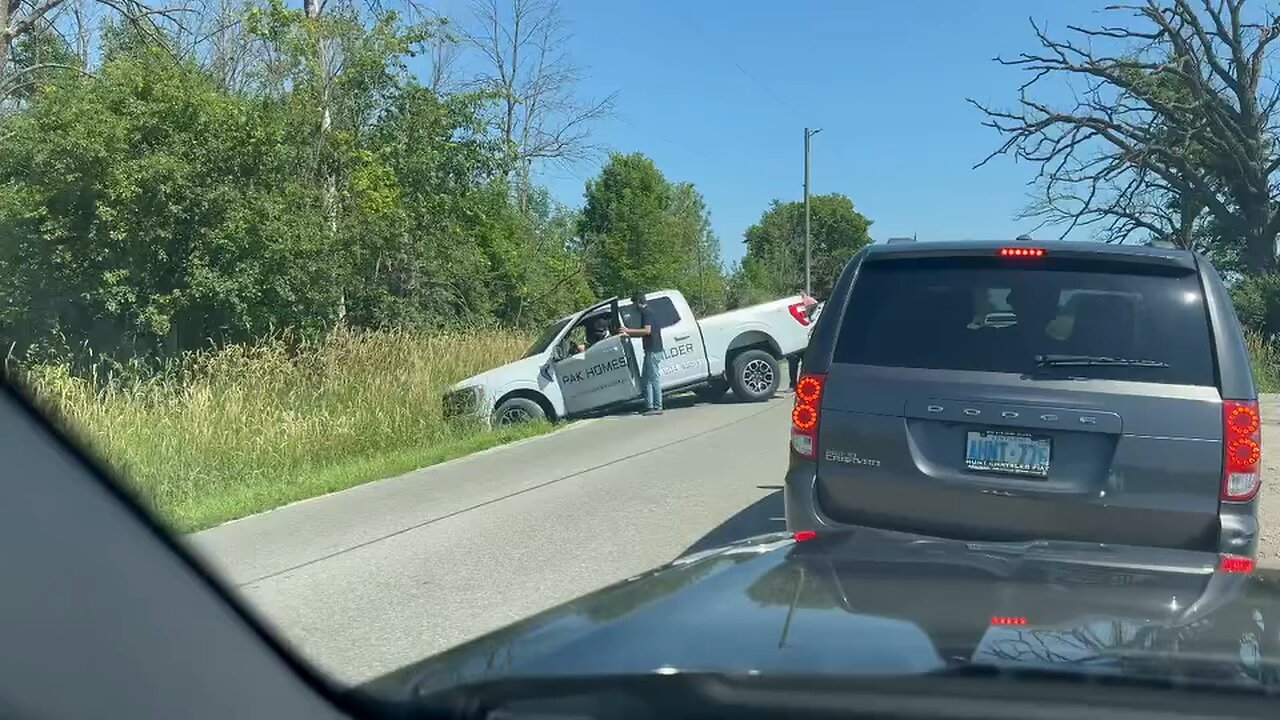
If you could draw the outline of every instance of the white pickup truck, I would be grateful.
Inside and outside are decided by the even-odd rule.
[[[624,405],[641,399],[640,369],[643,352],[640,338],[627,338],[615,335],[620,323],[639,328],[639,313],[629,300],[613,297],[554,322],[528,350],[523,358],[458,382],[443,398],[446,416],[475,413],[497,425],[543,418],[555,420]],[[773,396],[781,379],[779,360],[804,349],[808,343],[811,297],[799,295],[697,319],[680,291],[668,290],[647,294],[648,307],[661,329],[664,352],[661,368],[663,393],[693,389],[704,400],[715,400],[731,388],[739,399],[754,402]],[[586,330],[602,319],[608,321],[610,337],[588,344]]]

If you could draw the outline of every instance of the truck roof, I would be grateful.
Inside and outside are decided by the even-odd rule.
[[[677,289],[666,289],[656,290],[645,293],[647,297],[667,296],[679,293]],[[630,297],[616,296],[612,296],[607,298],[602,298],[594,302],[598,303],[607,302],[616,299],[621,304],[630,304]],[[562,322],[572,318],[580,311],[575,312],[558,318],[555,322]]]

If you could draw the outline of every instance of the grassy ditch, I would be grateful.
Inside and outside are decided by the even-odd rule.
[[[57,364],[26,367],[17,372],[37,398],[57,415],[175,530],[188,532],[299,500],[404,472],[548,430],[547,423],[491,432],[478,422],[447,422],[441,414],[441,391],[458,380],[518,357],[531,340],[520,332],[499,330],[480,333],[423,335],[406,332],[336,333],[322,341],[293,346],[281,339],[193,354],[158,371],[143,373],[98,373],[99,380],[88,380]]]

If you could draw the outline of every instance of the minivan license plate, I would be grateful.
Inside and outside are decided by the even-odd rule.
[[[965,465],[968,470],[1008,473],[1037,477],[1047,477],[1050,462],[1051,444],[1050,439],[1023,434],[998,432],[979,432],[971,431],[966,434]]]

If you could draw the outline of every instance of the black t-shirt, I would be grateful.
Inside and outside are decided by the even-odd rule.
[[[660,328],[655,315],[647,305],[639,307],[641,327],[647,326],[650,327],[650,334],[642,337],[642,347],[646,353],[653,352],[659,352],[663,350],[663,346]]]

